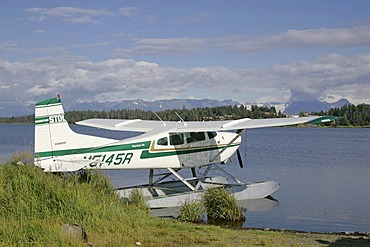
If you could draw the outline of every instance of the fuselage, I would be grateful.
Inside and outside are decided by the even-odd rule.
[[[241,138],[234,133],[224,132],[203,132],[159,133],[155,135],[148,133],[132,138],[120,141],[112,140],[103,145],[79,148],[63,149],[63,142],[57,144],[59,150],[44,153],[40,152],[35,155],[35,164],[37,164],[46,171],[54,172],[57,171],[72,171],[79,168],[88,169],[148,169],[171,168],[184,168],[204,166],[213,163],[217,163],[224,162],[230,158],[240,145]],[[232,143],[230,142],[236,138]]]

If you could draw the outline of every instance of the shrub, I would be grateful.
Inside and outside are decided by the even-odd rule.
[[[203,211],[203,205],[201,202],[194,200],[190,201],[186,199],[184,203],[182,203],[181,208],[179,214],[179,218],[177,218],[181,221],[187,222],[198,223],[201,221],[201,215]]]
[[[215,220],[223,220],[235,222],[238,221],[244,221],[245,219],[242,208],[238,206],[236,202],[236,198],[232,195],[223,187],[219,187],[213,188],[207,190],[204,194],[204,205],[206,209],[207,213],[207,218]]]
[[[74,179],[75,179],[80,183],[85,183],[89,184],[94,188],[107,194],[114,195],[115,195],[115,190],[111,184],[110,179],[100,171],[98,170],[83,170],[78,174],[76,174]]]
[[[132,190],[128,199],[128,206],[131,206],[143,211],[145,211],[149,213],[149,208],[146,202],[142,192],[138,189],[133,189],[135,190]]]

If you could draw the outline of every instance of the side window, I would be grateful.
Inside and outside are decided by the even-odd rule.
[[[216,135],[217,137],[217,132],[213,131],[211,132],[207,132],[209,139],[211,139],[215,137]]]
[[[185,133],[185,134],[187,142],[187,143],[198,142],[196,141],[201,141],[205,140],[205,133],[203,132],[189,132]]]
[[[173,133],[175,134],[170,134],[170,145],[177,145],[184,144],[184,140],[183,135],[182,133]]]
[[[168,138],[166,137],[164,137],[157,140],[157,145],[164,145],[162,146],[168,145]]]

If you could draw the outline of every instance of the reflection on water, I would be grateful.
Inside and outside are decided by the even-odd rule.
[[[238,200],[237,203],[239,206],[243,208],[245,214],[247,214],[249,212],[260,212],[272,210],[273,208],[278,207],[279,203],[276,199],[270,196],[269,197],[261,199],[243,200]]]
[[[267,201],[259,205],[260,202],[245,202],[247,220],[243,226],[261,228],[278,228],[321,232],[334,232],[349,231],[370,232],[370,222],[369,218],[370,206],[370,129],[284,128],[268,128],[262,129],[248,130],[247,140],[244,138],[240,148],[244,161],[244,169],[240,168],[234,156],[235,163],[226,163],[226,170],[244,182],[252,182],[266,180],[273,180],[279,182],[281,188],[272,195],[280,202]],[[0,125],[0,158],[9,157],[12,152],[33,150],[33,125],[5,125]],[[122,187],[148,183],[148,170],[122,170],[120,171],[105,171],[115,187]],[[78,132],[120,139],[135,136],[136,133],[121,132],[117,133],[79,126],[71,126]],[[259,212],[254,209],[267,209]]]
[[[238,200],[237,203],[243,210],[243,212],[247,219],[248,221],[248,213],[253,212],[260,212],[272,210],[273,208],[278,207],[279,203],[277,200],[272,197],[268,197],[268,198],[248,200]],[[179,212],[181,208],[182,207],[173,207],[169,208],[151,209],[151,215],[159,217],[173,218],[177,218],[179,216]],[[219,225],[222,224],[222,225],[226,224],[230,227],[231,222],[222,222],[214,221],[216,222],[211,221],[207,223]],[[243,222],[237,222],[236,225],[231,225],[234,227],[241,227],[243,226]],[[206,221],[206,216],[201,217]]]

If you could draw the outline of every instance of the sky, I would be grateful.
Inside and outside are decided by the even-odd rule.
[[[127,99],[159,100],[176,98],[234,100],[244,104],[251,103],[262,103],[284,104],[291,101],[323,99],[331,103],[344,97],[354,104],[370,103],[370,0],[343,1],[339,0],[281,1],[249,0],[182,0],[172,1],[168,0],[134,1],[107,0],[103,1],[3,0],[0,5],[0,109],[17,103],[21,107],[61,94],[64,102],[116,102]]]

